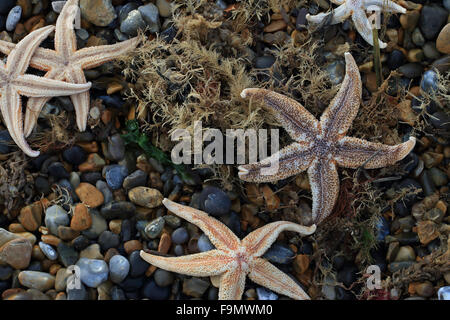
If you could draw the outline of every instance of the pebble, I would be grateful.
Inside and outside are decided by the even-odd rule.
[[[21,271],[18,276],[20,284],[26,287],[34,289],[41,291],[46,291],[54,287],[55,280],[54,276],[44,272],[30,271]]]
[[[423,69],[422,65],[418,63],[408,63],[399,67],[398,70],[401,73],[406,77],[411,79],[414,78],[420,77],[422,75]]]
[[[444,286],[439,289],[437,295],[439,300],[450,300],[450,286]]]
[[[25,269],[29,265],[31,260],[32,246],[28,240],[23,238],[18,238],[20,239],[15,239],[8,242],[0,248],[0,261],[9,265],[15,269]]]
[[[202,191],[199,197],[200,205],[200,209],[208,213],[213,216],[222,216],[226,214],[230,211],[231,207],[231,201],[226,193],[220,189],[216,187],[210,186],[206,186]]]
[[[55,278],[55,290],[59,292],[60,291],[65,291],[66,289],[68,277],[72,275],[71,271],[70,273],[67,268],[60,268],[57,272]]]
[[[144,232],[150,239],[154,239],[158,237],[161,233],[164,227],[165,223],[165,222],[164,218],[160,217],[153,220],[145,226]]]
[[[263,257],[271,262],[279,264],[287,264],[292,262],[295,257],[295,254],[290,248],[283,244],[278,243],[274,243],[266,252],[263,256]]]
[[[151,300],[165,300],[169,299],[170,294],[171,290],[169,286],[163,287],[158,286],[155,281],[151,279],[144,284],[141,290],[142,297],[143,296]]]
[[[90,211],[91,218],[92,220],[92,224],[90,228],[81,232],[85,236],[89,239],[97,239],[98,237],[103,231],[107,230],[107,223],[105,219],[96,211]]]
[[[54,162],[48,166],[48,172],[49,174],[57,179],[68,179],[70,178],[70,174],[69,174],[64,166],[61,162]]]
[[[107,184],[112,190],[116,190],[122,187],[122,184],[126,176],[128,176],[128,171],[126,167],[119,165],[110,165],[106,170],[105,176]]]
[[[41,241],[39,242],[39,246],[42,251],[47,258],[52,261],[57,259],[58,258],[58,254],[57,252],[52,246]]]
[[[422,79],[420,85],[421,89],[428,93],[432,93],[432,92],[437,90],[437,84],[438,78],[437,73],[433,70],[428,70],[423,74]]]
[[[325,69],[329,76],[329,78],[330,82],[334,85],[341,83],[344,77],[345,73],[345,65],[342,61],[338,60],[339,61],[334,61],[326,65]]]
[[[152,188],[144,187],[140,186],[132,189],[128,192],[128,196],[131,201],[135,204],[143,207],[150,208],[155,208],[161,205],[164,197],[159,190]]]
[[[271,291],[265,288],[261,287],[257,287],[256,290],[258,300],[278,300],[278,295]]]
[[[130,254],[129,258],[130,266],[130,273],[129,273],[131,277],[139,277],[144,275],[147,270],[149,266],[149,263],[148,263],[140,257],[140,251],[135,251]]]
[[[73,230],[78,231],[83,231],[89,229],[92,225],[92,219],[88,209],[85,204],[80,203],[75,206],[73,216],[71,220],[70,226]]]
[[[1,1],[0,2],[0,14],[2,15],[6,15],[16,4],[16,0],[3,0]]]
[[[264,55],[266,56],[260,56],[255,59],[255,68],[260,69],[265,69],[269,68],[275,63],[276,59],[274,56],[268,55]]]
[[[53,235],[58,235],[58,231],[57,230],[59,226],[68,226],[70,221],[69,216],[67,213],[61,206],[57,205],[53,205],[46,209],[45,213],[45,217],[44,221],[46,226]]]
[[[74,289],[67,287],[66,290],[67,296],[67,300],[87,300],[88,298],[88,293],[84,285],[81,282],[80,287],[81,288],[72,288]]]
[[[96,188],[101,192],[102,192],[104,199],[104,204],[107,204],[114,200],[113,195],[106,182],[102,180],[98,180],[96,183]]]
[[[104,199],[103,195],[96,187],[89,183],[83,182],[78,185],[75,191],[81,202],[90,207],[91,208],[95,208],[103,204],[104,203]]]
[[[80,258],[96,259],[103,260],[104,258],[100,250],[100,246],[98,243],[94,243],[88,246],[80,252]]]
[[[136,212],[136,208],[134,204],[130,202],[126,201],[112,201],[102,207],[100,212],[103,217],[109,220],[112,219],[126,219],[131,217]]]
[[[108,138],[108,152],[110,156],[111,160],[117,161],[117,162],[123,159],[125,155],[125,144],[120,134],[114,134],[113,136],[109,137]]]
[[[104,230],[100,235],[98,239],[98,243],[99,243],[102,250],[106,251],[111,248],[115,248],[119,246],[120,242],[120,239],[118,235],[111,232],[112,231]]]
[[[123,188],[127,189],[127,190],[140,186],[145,186],[147,181],[147,177],[148,177],[147,173],[139,169],[138,169],[126,177],[123,182]]]
[[[41,225],[42,219],[42,205],[40,201],[38,201],[21,209],[18,218],[19,221],[22,225],[27,231],[36,231],[39,227]]]
[[[183,288],[182,290],[184,294],[193,297],[197,298],[201,298],[206,291],[210,285],[207,281],[197,278],[191,278],[189,279],[184,279],[183,284]]]
[[[448,13],[446,10],[439,6],[435,5],[426,5],[422,7],[419,24],[421,30],[425,38],[429,40],[435,39],[439,32],[447,21]]]
[[[80,5],[81,13],[82,17],[91,23],[97,26],[105,27],[112,23],[117,16],[114,8],[110,0],[80,0]]]
[[[165,0],[157,0],[156,3],[157,8],[158,7],[159,15],[165,18],[170,17],[172,14],[172,9],[171,4],[169,1]]]
[[[154,279],[155,281],[158,286],[163,287],[169,286],[173,284],[175,278],[173,274],[173,273],[170,272],[162,269],[157,269],[154,274]]]
[[[79,174],[76,172],[71,172],[70,175],[69,181],[71,185],[73,190],[77,188],[81,182]]]
[[[139,7],[138,10],[140,13],[143,19],[146,23],[148,28],[151,33],[155,33],[160,31],[160,27],[159,12],[157,5],[156,7],[153,3],[149,3],[147,4]]]
[[[6,30],[11,32],[12,31],[16,28],[17,23],[20,21],[22,14],[22,8],[19,6],[15,6],[15,7],[11,9],[7,17],[6,24]]]
[[[144,29],[147,25],[142,16],[139,10],[132,10],[132,11],[128,13],[127,17],[121,22],[120,27],[120,31],[130,36],[136,36],[139,29]]]
[[[389,55],[388,59],[387,64],[391,70],[395,70],[396,69],[403,65],[405,61],[405,57],[403,53],[399,50],[393,50]]]
[[[113,286],[110,291],[111,300],[126,300],[126,296],[124,291],[120,288],[117,286]]]
[[[398,262],[415,261],[416,255],[413,248],[410,246],[401,246],[394,260],[394,262]]]
[[[421,47],[422,46],[425,44],[425,40],[419,28],[415,28],[412,34],[412,40],[414,43],[416,45]]]
[[[186,229],[187,228],[181,227],[173,231],[173,232],[171,236],[172,242],[176,244],[182,244],[186,243],[189,239],[189,235]]]
[[[85,151],[84,150],[84,149],[77,145],[75,145],[63,151],[63,159],[69,163],[75,165],[79,165],[85,161],[86,161],[87,156]]]
[[[210,251],[208,250],[213,250],[215,247],[210,241],[208,237],[204,234],[202,234],[199,238],[197,242],[198,250],[201,252]]]
[[[425,57],[428,59],[434,60],[438,59],[441,55],[437,49],[435,43],[433,42],[428,42],[422,47]]]
[[[415,291],[419,296],[427,298],[431,297],[434,293],[434,289],[433,284],[429,281],[423,281],[425,282],[417,283],[414,287]]]
[[[124,256],[120,255],[115,255],[110,259],[109,263],[110,277],[111,281],[117,284],[121,283],[127,276],[129,274],[130,268],[130,264],[129,262]]]
[[[437,50],[445,54],[450,54],[450,23],[447,23],[444,27],[440,32],[436,41],[436,46]]]
[[[78,259],[78,252],[75,251],[74,248],[67,244],[63,242],[60,242],[57,247],[57,251],[59,255],[59,260],[66,268],[76,263]]]
[[[97,288],[101,283],[105,282],[108,278],[109,271],[108,266],[105,261],[101,260],[94,259],[80,258],[76,264],[80,269],[80,278],[83,283],[88,287]]]

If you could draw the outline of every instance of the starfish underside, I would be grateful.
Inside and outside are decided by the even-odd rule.
[[[312,16],[307,13],[306,18],[307,20],[315,24],[320,24],[327,20],[332,25],[342,22],[351,16],[352,20],[357,31],[364,39],[367,42],[373,46],[372,26],[366,14],[366,11],[369,7],[374,6],[385,12],[405,13],[406,9],[392,1],[388,0],[332,0],[332,2],[339,5],[333,12],[329,13],[321,13]],[[378,39],[380,48],[385,48],[387,44]],[[329,14],[331,14],[331,19],[329,19]]]
[[[339,191],[339,182],[337,170],[337,166],[348,168],[357,168],[361,166],[368,169],[379,168],[391,165],[405,157],[413,148],[415,144],[415,137],[410,137],[409,141],[393,146],[385,145],[351,137],[345,136],[358,111],[360,103],[362,86],[359,71],[356,63],[350,53],[345,53],[346,67],[346,74],[340,89],[338,93],[324,112],[319,121],[300,104],[294,100],[269,90],[253,88],[244,89],[241,94],[243,98],[249,97],[261,100],[269,107],[275,111],[275,116],[295,142],[269,157],[257,163],[239,166],[239,175],[242,180],[250,182],[271,182],[283,179],[307,170],[311,187],[313,204],[312,211],[312,216],[314,223],[318,224],[330,214],[336,202]],[[270,173],[269,167],[279,168]]]
[[[254,231],[241,240],[227,227],[219,221],[209,216],[205,212],[173,202],[165,198],[162,203],[173,213],[198,226],[210,240],[216,249],[200,253],[177,257],[164,257],[141,251],[141,257],[152,265],[169,271],[197,277],[216,276],[220,277],[219,300],[236,300],[241,299],[244,290],[246,276],[256,283],[279,293],[295,299],[310,299],[300,286],[287,275],[266,260],[261,257],[282,231],[293,231],[305,236],[314,233],[316,226],[305,227],[291,222],[281,221],[270,223]]]
[[[80,84],[86,84],[86,79],[83,70],[93,68],[120,56],[136,47],[139,41],[138,37],[133,38],[113,45],[107,45],[92,47],[87,47],[80,50],[76,49],[76,39],[73,23],[78,11],[78,0],[68,0],[64,6],[57,20],[56,24],[55,39],[55,50],[41,48],[37,48],[29,64],[35,68],[47,72],[44,77],[48,79],[62,80],[69,83]],[[24,129],[25,136],[29,136],[36,124],[40,112],[50,96],[39,96],[41,97],[29,99],[26,111]],[[90,102],[89,91],[80,93],[72,94],[71,99],[73,103],[76,114],[77,125],[80,131],[86,130],[86,125]],[[5,54],[9,54],[14,49],[15,44],[4,41],[0,41],[0,51]]]
[[[91,83],[73,84],[37,76],[25,74],[33,54],[41,42],[54,30],[54,26],[48,26],[34,31],[21,40],[9,54],[6,65],[0,61],[0,93],[1,95],[0,108],[5,124],[9,132],[11,137],[20,148],[28,155],[34,157],[40,154],[39,152],[31,150],[23,135],[23,126],[21,100],[20,95],[34,98],[41,97],[49,97],[76,94],[87,91],[91,87]]]

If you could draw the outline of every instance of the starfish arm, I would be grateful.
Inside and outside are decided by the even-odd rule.
[[[259,228],[248,235],[242,240],[241,245],[247,248],[247,252],[251,255],[257,257],[263,255],[266,250],[270,247],[277,238],[281,232],[286,231],[291,231],[296,232],[304,236],[310,235],[315,232],[317,226],[313,225],[308,227],[286,221],[280,221],[276,222],[270,223],[263,227]]]
[[[362,87],[360,75],[358,67],[354,59],[350,53],[346,52],[345,54],[346,68],[346,73],[343,81],[338,93],[333,99],[328,107],[322,115],[320,121],[324,138],[328,140],[333,140],[337,137],[346,133],[357,113],[359,108],[362,92]]]
[[[77,47],[76,40],[73,23],[77,14],[79,9],[78,4],[78,0],[68,0],[64,6],[58,18],[56,23],[55,40],[55,50],[67,58],[71,56],[75,52]]]
[[[198,226],[206,235],[214,246],[218,249],[226,251],[236,250],[240,244],[239,238],[227,227],[221,222],[209,216],[205,212],[186,206],[178,204],[166,198],[163,201],[164,206],[170,211],[180,217]]]
[[[345,3],[345,0],[330,0],[331,2],[337,5],[341,5]]]
[[[33,151],[29,146],[24,137],[23,132],[22,110],[21,105],[21,99],[19,94],[15,91],[9,87],[0,91],[2,95],[1,100],[0,110],[3,116],[5,124],[9,132],[11,137],[20,149],[26,154],[31,157],[36,157],[39,155],[39,151]]]
[[[299,173],[307,169],[315,157],[311,147],[294,142],[267,158],[266,158],[259,162],[239,166],[239,178],[245,181],[252,182],[270,182],[280,180]]]
[[[311,186],[313,204],[312,209],[312,218],[315,223],[318,224],[330,214],[336,202],[339,191],[339,180],[336,165],[332,160],[319,159],[315,161],[308,170],[309,181]]]
[[[364,0],[364,5],[366,8],[372,5],[374,5],[380,7],[384,12],[405,13],[406,13],[406,9],[392,1],[388,0]]]
[[[9,55],[14,48],[15,48],[16,44],[14,43],[2,40],[0,40],[0,52],[6,55]]]
[[[220,282],[218,300],[240,300],[244,291],[246,277],[247,273],[240,268],[233,268],[227,271],[221,275]]]
[[[221,274],[228,270],[230,264],[233,260],[230,256],[219,250],[212,250],[200,253],[176,257],[165,257],[151,254],[141,250],[140,253],[141,258],[151,264],[159,268],[169,271],[182,274],[199,277],[212,276]]]
[[[91,86],[91,82],[84,84],[74,84],[46,78],[36,76],[26,74],[28,75],[20,75],[13,81],[14,87],[18,90],[20,94],[30,97],[42,97],[65,96],[83,92],[88,90]]]
[[[71,95],[71,99],[73,103],[76,115],[77,126],[81,132],[85,131],[87,122],[88,114],[90,106],[90,98],[89,91],[87,91],[77,94]],[[83,70],[80,68],[71,68],[65,72],[66,80],[71,83],[80,84],[86,84],[86,79]]]
[[[14,77],[24,73],[25,72],[36,49],[45,38],[54,30],[54,26],[48,26],[36,30],[32,32],[19,42],[11,52],[8,57],[6,67],[11,72],[11,76]]]
[[[41,111],[44,106],[50,99],[49,97],[37,97],[35,98],[29,98],[27,104],[25,115],[24,128],[24,134],[27,138],[31,133],[35,126],[38,118]],[[45,78],[57,80],[63,80],[64,76],[63,72],[58,69],[52,69],[48,71],[44,77]]]
[[[407,156],[414,147],[416,139],[412,137],[404,143],[393,146],[370,142],[368,141],[351,137],[343,137],[336,145],[336,152],[334,158],[338,165],[347,168],[357,168],[364,165],[364,168],[371,169],[379,168],[392,165]]]
[[[310,22],[314,24],[319,24],[321,23],[329,17],[329,15],[332,15],[331,20],[329,23],[331,25],[337,24],[342,22],[348,18],[351,14],[352,13],[347,10],[347,8],[344,3],[332,11],[324,13],[320,13],[316,15],[312,15],[308,14],[306,15],[306,19]]]
[[[373,40],[372,27],[366,15],[365,11],[361,10],[363,9],[358,9],[353,12],[352,19],[354,23],[354,25],[358,32],[363,38],[364,40],[373,46]],[[379,41],[379,46],[381,49],[386,48],[387,44],[381,41],[382,40],[377,40]]]
[[[302,300],[310,300],[310,298],[298,284],[287,275],[271,264],[267,261],[261,258],[256,258],[252,264],[250,268],[249,278],[256,283],[260,285],[268,288],[273,291],[278,293],[289,297],[293,299]]]
[[[53,68],[58,68],[58,64],[55,62],[60,58],[54,50],[43,48],[37,48],[34,53],[31,59],[30,64],[32,67],[40,70],[47,71]],[[8,56],[14,48],[15,48],[16,44],[6,41],[0,40],[0,52]]]
[[[89,69],[94,68],[106,62],[114,59],[136,48],[140,40],[139,36],[131,39],[111,45],[107,45],[92,47],[87,47],[77,51],[74,55],[73,58],[76,63],[81,64],[83,69]]]
[[[299,141],[306,141],[310,140],[309,137],[314,136],[318,133],[318,122],[316,118],[303,107],[300,103],[281,94],[266,89],[248,88],[242,91],[241,96],[243,98],[255,98],[264,102],[266,106],[270,107],[275,113],[276,118],[294,140]]]

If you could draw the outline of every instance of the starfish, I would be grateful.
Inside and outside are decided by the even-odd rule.
[[[167,257],[150,254],[144,251],[140,252],[141,257],[152,265],[169,271],[197,277],[214,276],[220,277],[219,300],[237,300],[241,299],[244,289],[247,273],[251,280],[274,291],[292,298],[304,300],[311,299],[296,282],[266,260],[261,257],[282,231],[293,231],[305,236],[314,233],[316,226],[305,227],[291,222],[281,221],[270,223],[252,232],[241,240],[228,228],[224,224],[202,211],[175,203],[165,198],[162,203],[173,213],[198,226],[208,237],[216,249],[200,253],[177,257]]]
[[[32,32],[18,43],[8,56],[6,66],[0,59],[0,92],[1,96],[0,109],[5,124],[12,138],[19,147],[28,155],[32,157],[38,156],[39,152],[31,149],[25,139],[23,133],[23,126],[21,100],[20,95],[31,97],[43,97],[69,95],[89,90],[91,83],[79,84],[71,84],[64,82],[36,76],[25,74],[33,54],[36,49],[43,40],[54,30],[54,26],[48,26]]]
[[[355,26],[358,32],[364,39],[366,41],[373,46],[373,42],[372,27],[370,22],[366,15],[365,11],[371,6],[375,6],[382,10],[389,12],[402,13],[406,13],[406,9],[390,0],[332,0],[330,1],[340,6],[331,13],[332,15],[330,24],[336,24],[342,22],[351,16]],[[306,16],[307,20],[313,23],[318,24],[325,20],[329,15],[329,13],[321,13],[312,16],[308,14]],[[380,48],[385,48],[387,44],[378,39]]]
[[[337,166],[348,168],[354,168],[363,167],[368,169],[379,168],[390,165],[404,158],[413,148],[415,144],[415,137],[410,137],[408,141],[397,145],[391,146],[346,136],[347,132],[359,109],[362,87],[359,71],[355,61],[350,53],[345,53],[346,73],[342,84],[337,94],[322,115],[319,122],[300,104],[294,100],[280,94],[265,89],[249,88],[243,90],[241,94],[242,98],[251,97],[259,99],[276,112],[275,116],[292,138],[296,141],[269,157],[257,163],[239,166],[239,176],[242,180],[252,182],[270,182],[286,178],[307,170],[311,187],[313,204],[312,211],[313,221],[317,224],[330,214],[338,197],[339,185]],[[277,164],[279,169],[271,173],[268,168],[275,168]]]
[[[70,83],[82,84],[86,83],[85,76],[83,70],[94,68],[123,54],[137,46],[139,41],[138,37],[133,38],[113,45],[107,45],[84,48],[80,50],[76,50],[76,39],[73,22],[77,15],[79,9],[78,4],[78,0],[68,0],[62,10],[57,20],[54,42],[55,42],[55,50],[42,48],[38,48],[31,61],[30,65],[35,68],[47,72],[44,77],[50,79],[63,80]],[[89,92],[85,92],[71,95],[71,99],[75,108],[77,125],[80,131],[84,131],[86,127],[87,118],[90,102]],[[40,112],[49,98],[34,98],[29,100],[25,117],[25,123],[24,128],[25,136],[29,136],[35,126]],[[8,55],[15,45],[5,41],[0,41],[0,51]]]

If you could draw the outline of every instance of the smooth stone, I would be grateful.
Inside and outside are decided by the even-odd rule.
[[[6,130],[1,130],[0,133],[0,154],[6,154],[10,152],[10,144],[12,140],[12,139],[8,131]]]
[[[420,47],[424,45],[425,44],[425,40],[419,28],[415,28],[412,34],[412,40],[414,44]]]
[[[126,201],[110,201],[112,202],[106,204],[102,207],[100,212],[103,217],[109,220],[116,219],[125,219],[129,218],[135,214],[136,210],[136,208],[134,204],[130,202]]]
[[[231,201],[226,193],[220,189],[216,187],[210,186],[206,186],[202,191],[199,197],[200,205],[200,209],[208,213],[213,216],[222,216],[226,214],[230,211],[231,207]]]
[[[109,165],[105,175],[106,181],[108,185],[112,190],[116,190],[121,188],[124,180],[127,175],[128,177],[128,171],[126,167],[119,165],[111,165],[110,167]]]
[[[157,5],[156,7],[153,3],[149,3],[147,4],[139,7],[138,10],[140,13],[143,19],[146,23],[148,28],[149,28],[149,32],[154,33],[158,32],[160,31],[160,27],[159,12]]]
[[[182,288],[183,293],[189,296],[197,298],[201,298],[206,291],[210,285],[207,281],[197,278],[191,278],[189,279],[184,279],[183,284],[183,290]]]
[[[69,179],[70,177],[70,175],[65,168],[61,162],[54,162],[48,166],[48,173],[52,176],[59,180],[60,179]]]
[[[125,152],[125,144],[120,134],[114,134],[114,135],[108,138],[108,152],[111,158],[111,160],[118,161],[122,160],[124,158]]]
[[[94,259],[103,260],[104,257],[103,256],[101,253],[100,249],[100,245],[97,243],[93,243],[80,252],[80,258]]]
[[[258,295],[258,300],[278,300],[278,295],[271,291],[265,288],[261,287],[257,287],[256,289],[257,297]]]
[[[424,54],[427,59],[435,60],[439,58],[441,55],[437,49],[435,43],[433,42],[426,42],[422,48]]]
[[[106,251],[111,248],[115,248],[119,246],[120,242],[120,239],[118,235],[111,232],[112,231],[104,230],[100,235],[98,239],[98,243],[100,244],[102,251]]]
[[[61,291],[65,291],[67,286],[67,282],[68,278],[72,275],[71,271],[70,273],[67,268],[60,268],[57,272],[55,278],[55,290],[59,292]]]
[[[126,293],[135,291],[139,289],[143,286],[145,277],[132,277],[129,275],[119,284],[118,284]]]
[[[136,205],[152,209],[162,205],[162,201],[164,197],[159,190],[152,188],[145,187],[139,186],[141,187],[136,187],[132,189],[128,192],[128,196],[131,201]]]
[[[0,2],[0,14],[2,15],[6,15],[16,4],[16,0],[3,0],[1,1]]]
[[[4,266],[0,265],[0,281],[3,281],[9,279],[14,272],[14,269],[11,267],[7,265]],[[1,295],[1,291],[0,293]]]
[[[170,17],[172,14],[172,7],[170,2],[166,0],[157,0],[156,3],[156,7],[157,5],[160,16],[164,17],[165,18]]]
[[[118,284],[122,282],[128,275],[130,270],[130,264],[129,262],[124,256],[120,255],[115,255],[110,259],[109,263],[110,277],[111,281]]]
[[[75,165],[79,165],[85,161],[86,161],[87,156],[85,151],[84,150],[84,149],[77,145],[73,145],[73,146],[63,151],[63,159],[69,163]]]
[[[17,23],[20,21],[22,14],[22,8],[19,6],[15,6],[15,7],[11,9],[7,17],[6,24],[6,30],[11,32],[12,31],[16,28]]]
[[[166,224],[173,229],[175,229],[181,226],[181,221],[179,217],[172,215],[167,215],[163,216],[164,219]]]
[[[72,241],[73,248],[78,251],[79,251],[83,250],[89,246],[89,242],[88,238],[82,235],[80,235]]]
[[[171,235],[172,242],[176,244],[182,244],[186,243],[189,239],[189,235],[186,229],[187,228],[181,227],[173,231],[173,232]]]
[[[429,172],[430,177],[433,182],[435,186],[439,187],[443,186],[447,184],[449,180],[447,174],[441,170],[435,167],[432,168],[428,170]]]
[[[8,231],[3,228],[0,228],[0,247],[12,240],[21,238],[23,238],[18,235],[14,233]]]
[[[269,68],[275,63],[276,59],[276,58],[270,55],[265,55],[267,56],[261,56],[256,58],[255,61],[255,68],[258,69],[265,69]]]
[[[73,265],[77,262],[79,254],[78,253],[74,248],[63,242],[60,242],[57,247],[57,251],[59,255],[59,260],[63,265],[66,268]]]
[[[288,264],[288,263],[292,262],[295,257],[295,253],[289,248],[286,245],[278,243],[274,243],[266,252],[262,257],[266,259],[273,263],[282,264]]]
[[[398,252],[394,260],[394,262],[401,262],[410,261],[414,261],[416,257],[416,255],[413,248],[410,246],[404,246],[400,247]]]
[[[66,290],[67,296],[67,300],[87,300],[88,298],[88,293],[85,287],[81,282],[80,284],[80,288],[72,288],[74,289],[67,287]]]
[[[145,186],[147,182],[147,177],[148,177],[147,173],[139,169],[138,169],[126,177],[123,182],[123,188],[127,189],[128,190],[137,187],[141,186]]]
[[[439,289],[437,293],[438,299],[439,300],[450,300],[450,286],[445,286],[440,288]]]
[[[410,78],[410,79],[419,77],[422,75],[423,69],[422,65],[418,63],[410,63],[402,65],[398,69],[398,71],[404,75],[405,77]]]
[[[114,8],[110,0],[80,0],[80,5],[81,13],[82,17],[91,23],[97,26],[105,27],[112,23],[117,16]]]
[[[19,238],[10,241],[1,247],[0,254],[0,264],[3,262],[18,270],[25,269],[29,265],[31,260],[32,246],[28,240],[23,238]]]
[[[155,239],[156,238],[160,235],[164,227],[165,222],[164,218],[160,217],[155,219],[154,220],[147,224],[144,230],[145,234],[151,239]]]
[[[101,192],[102,192],[104,199],[104,204],[106,204],[110,203],[114,199],[113,195],[106,182],[102,180],[98,180],[95,185],[97,189]]]
[[[91,184],[86,182],[82,182],[76,189],[75,191],[81,202],[85,204],[91,208],[95,208],[103,204],[104,200],[103,194],[94,186]]]
[[[55,281],[55,277],[49,274],[44,272],[30,271],[21,271],[18,276],[20,284],[26,287],[34,289],[41,291],[45,291],[53,288]]]
[[[450,54],[450,23],[447,23],[444,27],[440,32],[436,41],[436,49],[445,54]]]
[[[202,234],[199,238],[197,242],[197,246],[200,252],[203,252],[215,249],[215,247],[210,241],[208,237],[204,234]]]
[[[405,57],[401,51],[399,50],[393,50],[389,55],[387,63],[388,67],[392,70],[394,70],[398,68],[403,65],[405,61]]]
[[[72,187],[72,189],[76,189],[79,185],[81,181],[80,178],[79,174],[76,172],[71,172],[70,174],[69,181]]]
[[[435,39],[435,38],[446,22],[448,18],[448,12],[440,6],[434,5],[426,5],[422,7],[419,25],[421,30],[425,38],[429,40]]]
[[[141,292],[142,296],[151,300],[166,300],[168,299],[170,295],[171,289],[169,286],[163,287],[158,286],[155,281],[151,279],[144,284],[141,290]]]
[[[167,271],[162,269],[157,269],[154,274],[154,279],[157,285],[161,287],[164,287],[169,286],[173,284],[175,278],[172,272]]]
[[[78,259],[77,265],[80,269],[80,278],[83,283],[87,286],[93,288],[97,288],[101,283],[105,282],[108,278],[109,271],[108,266],[105,261],[101,260],[84,258]]]
[[[336,85],[342,82],[343,79],[345,74],[345,65],[342,61],[338,60],[340,61],[334,61],[330,63],[325,67],[325,71],[328,73],[330,81],[332,84]]]
[[[142,16],[139,10],[133,10],[132,11],[128,13],[127,17],[121,22],[120,27],[120,31],[130,36],[134,36],[137,35],[138,30],[141,29],[145,29],[146,25],[147,25]]]
[[[104,217],[101,216],[98,212],[94,210],[90,210],[90,214],[92,219],[92,224],[90,228],[81,232],[81,233],[89,239],[94,240],[92,239],[97,239],[102,232],[108,229],[107,223]]]
[[[39,246],[42,251],[46,257],[50,260],[55,260],[58,258],[58,254],[57,252],[52,246],[41,241],[39,242]]]
[[[45,217],[44,221],[46,226],[53,235],[58,235],[57,230],[58,226],[68,226],[70,222],[70,219],[68,214],[67,213],[61,206],[57,205],[53,205],[46,209],[45,213]]]
[[[140,252],[141,251],[137,250],[132,252],[129,256],[130,268],[130,273],[129,273],[131,277],[139,277],[144,275],[150,265],[149,263],[148,263],[140,257]]]
[[[437,73],[433,70],[427,70],[423,75],[420,85],[421,89],[428,93],[432,93],[432,92],[437,90],[437,86],[438,78]]]
[[[124,291],[119,287],[117,286],[113,286],[110,292],[111,300],[126,300],[127,298]]]

